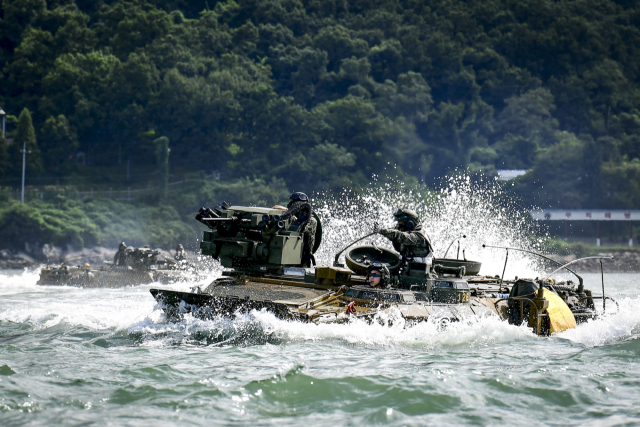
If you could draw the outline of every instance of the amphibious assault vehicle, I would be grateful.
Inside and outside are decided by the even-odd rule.
[[[208,227],[200,246],[203,254],[217,258],[226,269],[221,277],[203,289],[196,287],[190,293],[157,288],[150,290],[170,319],[180,318],[189,312],[198,317],[232,316],[237,312],[265,309],[284,319],[318,323],[345,322],[356,317],[372,321],[402,317],[407,325],[431,319],[443,323],[461,321],[471,316],[496,316],[515,324],[527,322],[536,334],[543,335],[566,330],[596,316],[595,299],[599,298],[585,288],[579,275],[577,285],[570,281],[558,283],[549,278],[505,280],[501,277],[480,276],[481,263],[464,259],[434,258],[431,264],[404,260],[392,250],[366,245],[346,248],[346,267],[338,262],[341,253],[336,254],[333,266],[303,267],[305,235],[279,216],[283,211],[274,209],[223,205],[212,208],[202,208],[195,218]],[[387,266],[393,278],[393,287],[384,289],[371,288],[366,280],[367,268],[373,263],[381,263]],[[322,238],[321,220],[316,216],[318,223],[313,251],[317,250]]]
[[[37,285],[59,285],[89,287],[119,287],[153,283],[157,282],[171,284],[183,278],[184,273],[192,270],[192,266],[187,263],[159,257],[160,252],[145,246],[141,248],[135,248],[131,247],[126,249],[126,262],[122,266],[106,260],[105,264],[97,268],[92,268],[89,264],[70,266],[65,264],[42,267]]]

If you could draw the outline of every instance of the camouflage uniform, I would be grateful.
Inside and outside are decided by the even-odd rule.
[[[186,258],[184,254],[184,249],[182,245],[183,244],[179,244],[176,249],[176,252],[174,256],[174,259],[179,262],[185,260]]]
[[[284,220],[294,217],[291,225],[297,227],[297,231],[303,231],[305,226],[312,216],[313,218],[311,204],[307,201],[297,201],[289,204],[287,211],[280,217]]]
[[[286,213],[280,216],[283,220],[292,219],[291,225],[290,227],[302,233],[304,237],[303,265],[307,266],[311,266],[311,256],[315,241],[315,235],[317,227],[317,221],[313,216],[311,204],[307,201],[297,201],[289,203]]]
[[[121,243],[119,247],[119,249],[116,253],[114,257],[114,265],[119,266],[125,266],[127,263],[127,259],[128,255],[126,245],[123,244],[125,243]]]
[[[422,225],[418,224],[412,231],[402,231],[395,229],[380,229],[378,232],[391,241],[395,250],[405,257],[411,259],[411,258],[426,257],[433,251],[430,243],[422,230]]]
[[[310,250],[312,251],[314,247],[316,231],[317,229],[317,220],[312,216],[311,216],[304,230],[305,238],[307,244]]]

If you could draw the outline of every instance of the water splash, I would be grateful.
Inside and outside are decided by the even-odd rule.
[[[508,197],[500,184],[490,178],[471,179],[467,174],[447,178],[439,189],[431,190],[425,187],[410,187],[400,183],[387,183],[371,186],[361,193],[346,189],[337,194],[328,192],[319,194],[314,207],[323,220],[323,242],[316,256],[320,265],[331,265],[335,254],[352,241],[371,232],[374,222],[378,221],[384,227],[393,227],[393,213],[400,207],[412,208],[420,215],[426,234],[430,237],[436,257],[443,257],[451,242],[460,240],[459,256],[483,262],[481,274],[490,275],[501,274],[504,264],[505,250],[485,248],[481,245],[516,247],[531,250],[540,250],[543,240],[532,235],[530,231],[530,219],[528,213],[518,208],[515,202]],[[505,277],[533,277],[540,274],[538,259],[526,253],[511,251],[509,255],[509,261]],[[361,244],[375,244],[390,247],[389,241],[381,236],[375,236],[365,240]],[[458,253],[456,243],[448,253],[448,257],[456,257]]]
[[[39,278],[39,269],[25,269],[23,270],[8,270],[3,271],[2,278],[0,281],[0,295],[5,296],[23,292],[28,289],[38,289],[36,285]]]
[[[611,344],[630,339],[637,339],[640,335],[640,311],[636,310],[640,303],[640,297],[625,297],[618,300],[619,307],[607,310],[608,314],[602,315],[598,318],[578,327],[578,328],[563,332],[560,336],[575,343],[579,343],[587,347],[596,347]],[[609,303],[609,307],[614,304]]]
[[[487,317],[474,316],[459,322],[448,322],[445,326],[440,320],[433,318],[409,327],[399,312],[382,313],[372,322],[367,322],[361,319],[352,319],[345,323],[314,324],[280,319],[264,309],[235,315],[233,318],[221,317],[205,320],[194,317],[188,314],[178,322],[165,323],[156,313],[129,328],[129,333],[142,335],[145,346],[154,347],[174,344],[242,346],[259,345],[268,343],[277,345],[294,342],[320,342],[335,341],[350,345],[373,347],[386,346],[415,347],[432,349],[461,347],[484,347],[498,343],[537,339],[525,325],[521,327],[510,325],[493,316]]]

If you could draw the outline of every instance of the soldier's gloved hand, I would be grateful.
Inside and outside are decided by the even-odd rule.
[[[380,227],[378,222],[374,222],[373,226],[373,230],[371,230],[375,233],[379,233],[380,231]]]

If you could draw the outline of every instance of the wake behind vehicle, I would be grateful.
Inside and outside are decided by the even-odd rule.
[[[196,288],[189,293],[156,288],[149,290],[170,318],[179,318],[188,312],[199,317],[232,316],[237,312],[265,309],[284,319],[318,323],[346,322],[354,317],[373,321],[385,314],[400,315],[409,325],[431,319],[441,322],[461,321],[471,316],[496,316],[515,324],[526,322],[539,335],[561,332],[596,316],[594,296],[584,288],[581,277],[577,286],[572,281],[557,283],[549,279],[517,279],[511,281],[480,275],[481,263],[464,259],[433,259],[431,264],[402,259],[395,251],[375,246],[355,246],[346,253],[346,268],[338,263],[339,253],[333,266],[303,267],[305,235],[279,216],[283,211],[274,209],[223,205],[210,209],[201,209],[196,219],[207,226],[201,245],[202,253],[219,260],[226,269],[222,276],[204,289]],[[392,286],[384,289],[372,288],[365,278],[370,265],[385,265],[391,273]],[[322,238],[322,227],[318,217],[313,253],[317,249]]]

